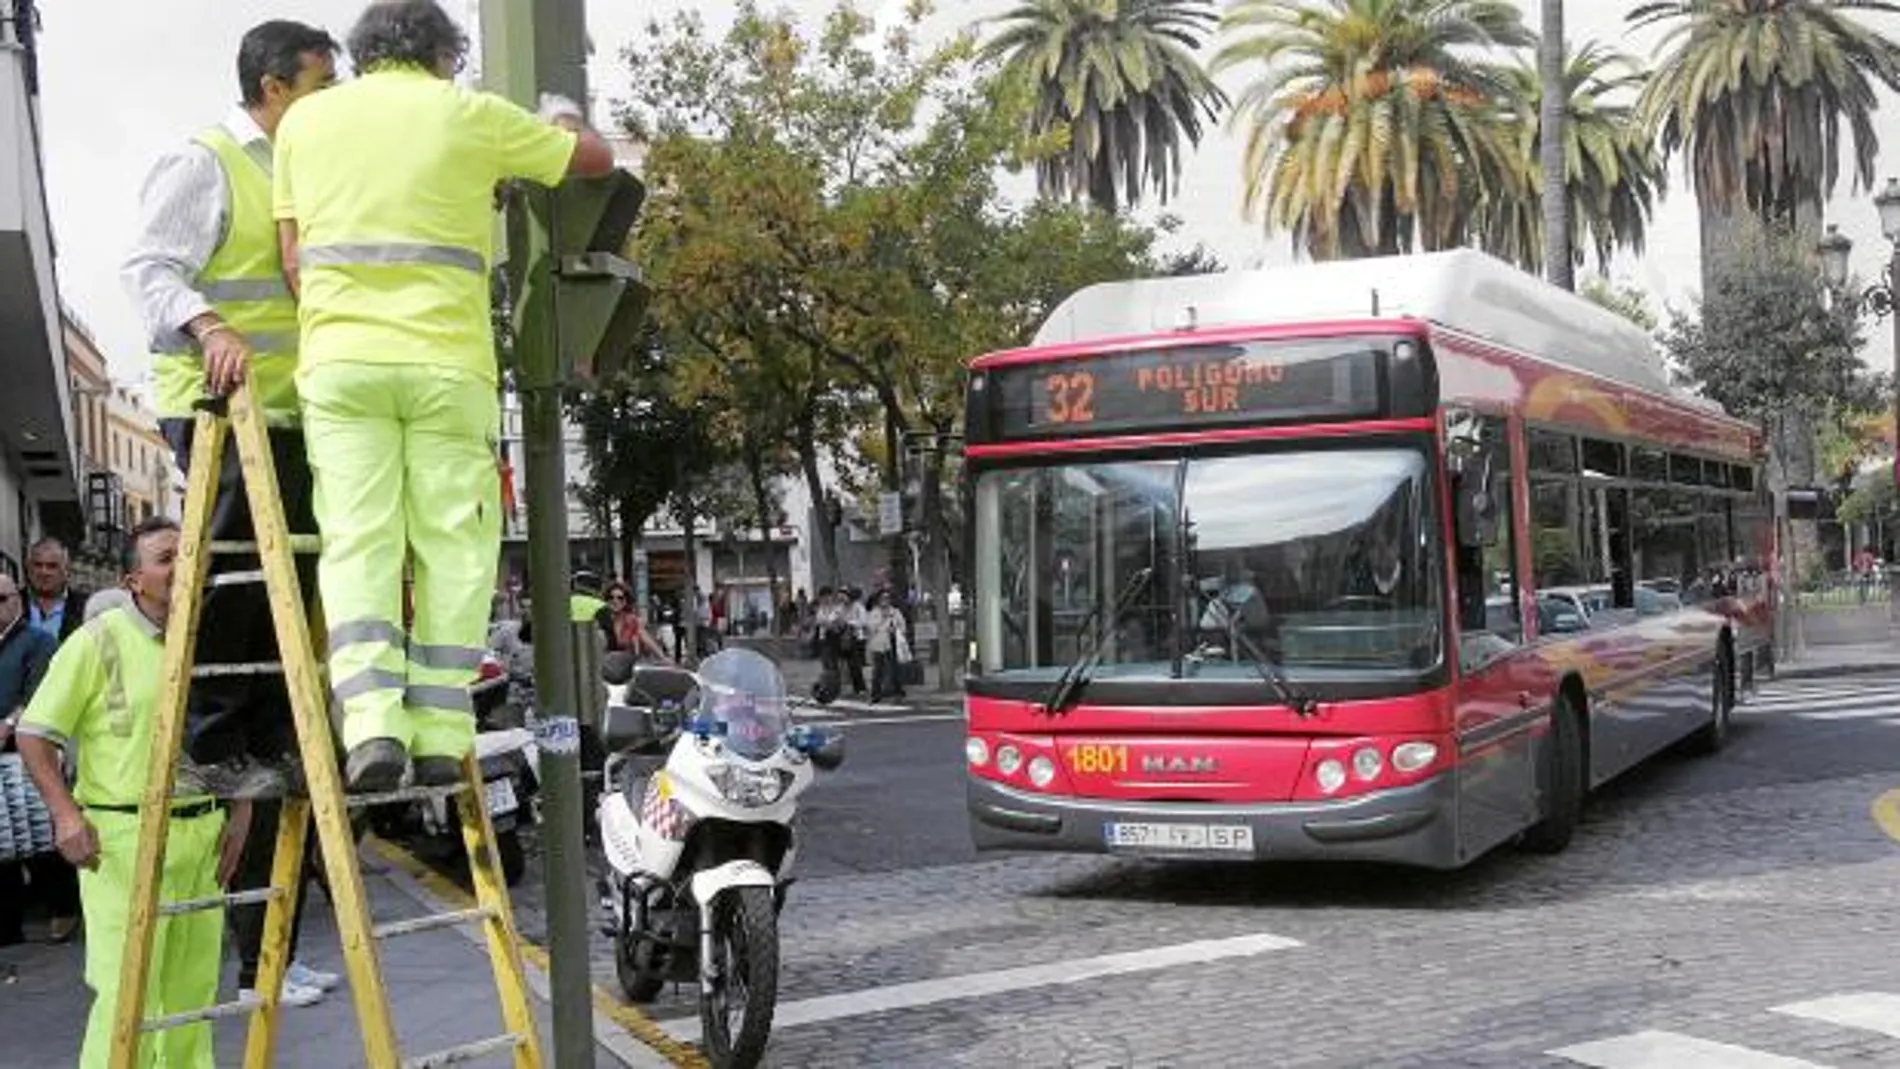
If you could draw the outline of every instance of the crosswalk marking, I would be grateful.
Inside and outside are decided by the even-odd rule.
[[[1900,725],[1900,678],[1873,678],[1796,681],[1768,684],[1754,697],[1738,707],[1738,713],[1822,721],[1877,720]]]
[[[1598,1069],[1829,1069],[1818,1063],[1667,1031],[1651,1030],[1581,1044],[1550,1051],[1550,1055]]]
[[[1772,1012],[1870,1031],[1900,1039],[1900,995],[1878,992],[1860,992],[1835,995],[1771,1008]]]

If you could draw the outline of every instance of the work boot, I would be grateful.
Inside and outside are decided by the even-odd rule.
[[[209,795],[216,798],[242,800],[282,797],[287,787],[283,772],[272,766],[239,755],[208,763],[196,762],[187,753],[179,756],[173,796],[190,796]]]
[[[463,763],[459,759],[441,756],[417,757],[414,762],[414,781],[417,786],[444,786],[456,783],[462,779]]]
[[[373,738],[355,746],[349,752],[346,765],[347,790],[353,793],[377,793],[398,789],[409,762],[406,747],[399,741],[388,738]]]

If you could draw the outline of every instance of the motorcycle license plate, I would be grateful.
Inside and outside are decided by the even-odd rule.
[[[518,802],[510,779],[499,779],[486,783],[484,788],[486,807],[491,817],[501,816],[514,812],[518,807]]]
[[[1112,849],[1119,849],[1251,854],[1254,850],[1252,828],[1244,825],[1226,825],[1122,822],[1105,824],[1104,829],[1106,844]]]

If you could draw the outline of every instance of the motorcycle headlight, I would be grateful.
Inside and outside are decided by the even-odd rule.
[[[749,807],[769,806],[780,800],[792,780],[790,774],[769,769],[757,770],[730,765],[708,767],[708,775],[728,802]]]

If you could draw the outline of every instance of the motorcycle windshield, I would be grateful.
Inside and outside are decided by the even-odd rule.
[[[700,664],[700,717],[723,724],[726,749],[735,755],[748,760],[763,760],[780,750],[791,727],[783,678],[775,664],[763,655],[742,648],[720,652]]]

